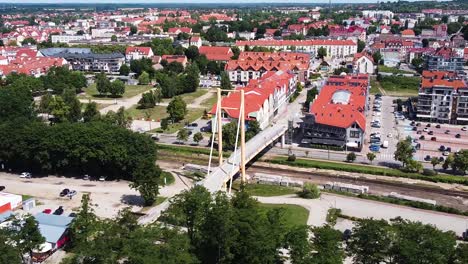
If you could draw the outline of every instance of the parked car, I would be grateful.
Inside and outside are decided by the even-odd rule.
[[[431,156],[430,155],[426,155],[424,159],[426,161],[430,161],[431,160]]]
[[[431,141],[437,141],[436,137],[431,137]]]
[[[76,213],[73,212],[69,214],[69,217],[76,217],[77,216]]]
[[[442,162],[445,160],[444,157],[439,157],[439,161]]]
[[[428,128],[424,128],[423,130],[424,132],[428,132],[430,130]]]
[[[438,124],[437,123],[436,128],[441,128],[440,124]]]
[[[412,129],[412,131],[417,131],[417,127],[415,126],[413,126]]]
[[[348,240],[351,238],[352,233],[350,229],[346,229],[343,233],[343,240],[347,241]]]
[[[443,145],[442,145],[439,147],[439,151],[445,151],[446,149],[447,148]]]
[[[105,181],[106,179],[106,177],[105,176],[101,176],[99,179],[99,181]]]
[[[450,133],[450,130],[447,130],[443,133],[448,134]]]
[[[420,130],[416,132],[418,133],[416,134],[422,134],[422,131]]]
[[[455,137],[456,138],[461,138],[461,135],[460,134],[456,134]]]
[[[59,206],[54,212],[53,214],[56,215],[62,215],[64,211],[62,206]]]
[[[32,178],[32,174],[28,172],[23,172],[20,174],[20,178],[25,178],[29,179]]]
[[[83,180],[90,180],[90,176],[87,174],[86,173],[83,177]]]
[[[416,122],[414,121],[413,121],[409,124],[412,126],[416,126]]]
[[[433,135],[434,133],[432,130],[428,132],[428,135]]]
[[[198,127],[198,123],[191,123],[190,126],[193,127]]]
[[[42,213],[49,214],[53,211],[50,209],[44,209],[42,212]]]
[[[448,156],[450,153],[451,152],[445,151],[443,152],[443,156]]]
[[[394,137],[393,136],[392,133],[388,133],[387,137],[390,138]]]
[[[60,193],[59,196],[62,197],[67,196],[70,191],[70,190],[66,188],[67,189],[63,189]]]
[[[422,135],[418,138],[421,140],[425,140],[425,136],[423,135]]]
[[[464,127],[461,128],[462,131],[467,131],[468,129],[465,125]]]
[[[0,191],[3,191],[5,188],[5,186],[0,186]]]
[[[66,195],[70,198],[71,198],[77,194],[78,193],[74,190],[72,190]]]
[[[451,147],[447,147],[446,150],[447,152],[451,152]]]
[[[155,134],[153,134],[152,136],[151,134],[151,139],[153,139],[155,141],[159,141],[159,137]]]
[[[425,126],[429,128],[430,126],[431,128],[431,124],[429,123]]]
[[[421,123],[417,122],[419,123],[416,123],[417,128],[418,127],[421,126]]]

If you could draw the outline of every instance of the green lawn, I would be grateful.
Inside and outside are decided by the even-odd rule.
[[[284,214],[285,224],[288,228],[301,225],[305,225],[307,224],[307,220],[309,216],[309,211],[303,207],[299,206],[300,205],[280,204],[260,204],[261,211],[265,213],[265,214],[270,210],[274,209],[278,209],[280,208],[284,210]]]
[[[134,119],[138,119],[141,120],[142,118],[147,119],[147,115],[149,115],[151,119],[156,120],[154,121],[159,121],[164,118],[168,117],[168,115],[166,111],[166,106],[160,106],[158,105],[153,108],[145,109],[137,109],[137,106],[133,106],[130,108],[126,110],[128,115]]]
[[[185,101],[187,104],[191,104],[195,99],[204,95],[209,91],[205,89],[197,89],[197,91],[190,93],[186,93],[178,95],[183,99],[184,103]],[[162,100],[162,102],[164,102],[168,103],[173,99],[169,98],[167,98]]]
[[[296,188],[281,186],[275,185],[253,184],[246,184],[245,189],[250,195],[255,196],[264,196],[266,197],[277,196],[293,194],[297,193],[300,189]],[[240,182],[237,181],[233,183],[233,189],[239,190],[240,188]]]
[[[388,67],[384,65],[378,65],[378,70],[379,72],[383,72],[397,74],[413,74],[413,72],[406,71],[402,70],[392,67]]]
[[[211,97],[204,100],[200,105],[206,109],[208,111],[210,111],[213,106],[217,101],[217,97],[215,93],[214,94],[213,92]]]
[[[169,125],[167,130],[157,129],[156,129],[152,132],[171,134],[176,132],[182,128],[183,128],[186,122],[191,123],[203,116],[203,113],[204,109],[194,108],[188,108],[188,112],[184,119],[184,120],[181,121],[177,123],[171,124]]]
[[[139,94],[147,91],[153,88],[151,85],[126,85],[125,88],[125,92],[122,96],[117,98],[129,98],[135,96]],[[85,94],[78,95],[80,99],[98,99],[109,100],[113,100],[116,98],[112,98],[109,94],[109,96],[103,96],[99,94],[96,88],[96,84],[93,84],[84,89]]]
[[[25,201],[29,199],[34,198],[33,196],[29,195],[22,195],[22,201]]]
[[[392,76],[382,76],[380,83],[382,87],[388,95],[397,96],[414,96],[418,94],[418,90],[420,83],[420,77],[414,77]]]
[[[371,78],[370,81],[371,88],[370,90],[370,94],[378,94],[382,92],[380,90],[379,87],[381,88],[381,86],[379,82],[374,78]]]

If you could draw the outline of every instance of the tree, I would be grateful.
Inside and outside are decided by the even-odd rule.
[[[312,255],[312,244],[309,240],[309,228],[306,226],[298,226],[293,228],[286,234],[285,241],[286,245],[289,250],[291,262],[294,264],[304,264],[308,263]]]
[[[81,199],[81,208],[77,215],[73,220],[70,226],[70,231],[72,247],[73,247],[79,252],[86,251],[87,246],[88,242],[93,236],[97,230],[97,225],[98,219],[93,210],[91,206],[90,194],[84,193]]]
[[[177,134],[177,139],[182,142],[186,142],[187,141],[189,136],[189,131],[187,130],[189,129],[183,128],[179,130]]]
[[[87,104],[83,113],[83,118],[84,122],[88,122],[95,121],[100,119],[100,114],[97,108],[97,103],[93,102],[91,102]]]
[[[121,80],[117,79],[111,83],[109,91],[110,93],[113,97],[122,96],[125,92],[125,85]]]
[[[33,103],[33,98],[30,90],[24,87],[16,87],[10,85],[0,88],[0,122],[9,121],[20,118],[31,119],[35,118]]]
[[[454,161],[454,156],[453,154],[449,154],[442,165],[442,167],[445,171],[446,170],[451,166],[452,166],[452,165]]]
[[[134,35],[137,34],[138,30],[138,29],[135,25],[131,25],[130,28],[130,35]]]
[[[119,70],[119,74],[121,75],[128,76],[130,72],[130,69],[128,65],[126,64],[122,64],[122,65]]]
[[[12,244],[12,232],[8,232],[8,230],[4,229],[0,229],[0,263],[22,264],[21,253],[18,249],[18,248],[13,245]]]
[[[311,104],[315,98],[318,94],[318,91],[316,87],[313,87],[313,88],[307,91],[306,99],[305,103],[307,108],[311,107],[310,106],[310,102]]]
[[[200,72],[198,68],[197,63],[193,63],[186,67],[186,75],[184,89],[183,89],[185,93],[195,92],[198,89],[200,81]]]
[[[159,186],[161,171],[154,163],[148,160],[145,160],[137,165],[134,173],[133,174],[133,181],[128,185],[132,188],[138,190],[143,199],[146,206],[153,205],[159,193]]]
[[[421,172],[419,171],[423,170],[423,166],[421,162],[411,159],[407,162],[406,167],[406,168],[408,171],[415,172]]]
[[[174,61],[170,63],[169,63],[164,67],[166,71],[172,72],[178,74],[184,71],[184,67],[180,62]]]
[[[143,93],[141,98],[138,102],[138,108],[141,109],[153,108],[155,105],[161,101],[161,96],[160,89],[156,89],[155,91],[149,91],[145,93]]]
[[[232,90],[233,88],[233,87],[229,78],[229,74],[228,76],[227,72],[223,71],[222,73],[221,71],[221,76],[220,88],[223,90]]]
[[[411,143],[412,141],[411,137],[408,137],[404,140],[402,140],[397,143],[397,147],[395,152],[394,155],[394,159],[403,163],[403,167],[406,167],[410,160],[412,160],[413,156],[413,147]]]
[[[373,59],[376,64],[379,64],[382,58],[382,56],[380,52],[381,51],[378,51],[373,54]]]
[[[111,83],[107,77],[105,73],[101,72],[101,73],[96,74],[95,78],[96,80],[96,88],[100,95],[104,95],[108,93],[110,91],[111,87]]]
[[[148,85],[150,81],[150,78],[148,73],[146,72],[144,70],[138,78],[138,81],[140,85]]]
[[[66,105],[62,97],[60,96],[54,96],[52,101],[50,101],[49,107],[51,115],[55,116],[54,117],[54,122],[63,122],[69,120],[67,119],[70,113],[70,109],[68,105]]]
[[[440,162],[439,158],[435,157],[432,157],[430,163],[432,164],[434,171],[435,169],[435,167],[440,164]]]
[[[103,121],[113,125],[118,126],[124,128],[130,128],[132,122],[128,115],[126,114],[125,109],[124,107],[120,107],[117,111],[117,112],[112,111],[108,111],[105,116],[104,115]]]
[[[366,45],[366,43],[364,41],[358,40],[358,52],[362,52],[364,49]]]
[[[452,169],[459,172],[463,174],[465,174],[468,169],[468,150],[460,150],[455,156],[453,160],[452,167]]]
[[[185,102],[181,97],[177,96],[171,100],[167,107],[167,113],[169,114],[169,118],[175,122],[177,122],[184,119],[184,118],[187,113],[187,106]]]
[[[352,231],[353,237],[350,241],[347,248],[349,255],[353,257],[353,263],[360,264],[376,264],[386,262],[388,258],[392,237],[390,227],[387,221],[383,220],[364,219],[359,221]]]
[[[468,244],[464,243],[459,243],[456,249],[452,260],[450,263],[453,264],[459,264],[468,263]]]
[[[116,35],[112,35],[111,37],[111,41],[113,42],[117,42],[118,40]]]
[[[338,231],[327,225],[322,227],[316,227],[312,229],[314,236],[312,240],[313,250],[317,252],[312,258],[310,263],[323,264],[342,264],[344,259],[345,255],[344,251],[341,245],[342,233]]]
[[[66,89],[63,94],[62,97],[64,102],[68,108],[69,110],[66,119],[71,122],[77,122],[81,119],[82,115],[81,107],[82,107],[81,103],[77,97],[76,95],[76,91],[73,89]]]
[[[301,198],[312,199],[316,199],[320,197],[320,191],[316,184],[309,183],[304,183],[304,185],[302,191],[298,194]]]
[[[424,62],[425,62],[423,58],[419,57],[417,58],[412,59],[411,63],[412,65],[413,66],[418,70],[423,68],[424,64]]]
[[[354,162],[356,159],[356,154],[353,152],[349,152],[346,157],[346,161],[349,162]]]
[[[200,132],[198,132],[193,135],[193,139],[197,144],[198,145],[201,140],[202,142],[203,138],[203,134]]]
[[[37,43],[37,42],[34,38],[28,37],[29,38],[25,38],[21,43],[23,46],[28,45],[36,45]]]
[[[370,152],[366,154],[368,160],[372,163],[373,161],[376,157],[376,155],[372,152]]]
[[[185,52],[185,54],[188,60],[192,61],[196,59],[200,54],[199,55],[199,50],[197,46],[189,46]]]
[[[162,119],[161,118],[160,126],[162,130],[167,130],[168,126],[168,119],[166,118]]]
[[[317,54],[320,59],[322,59],[327,56],[327,52],[326,48],[322,47],[321,46],[318,50]]]
[[[29,215],[22,219],[14,219],[12,223],[13,227],[13,230],[17,230],[13,236],[14,242],[18,250],[24,254],[28,254],[30,259],[34,250],[40,249],[40,246],[45,242],[45,238],[41,234],[39,228],[39,224],[33,216]],[[22,254],[23,262],[25,264],[25,260]]]

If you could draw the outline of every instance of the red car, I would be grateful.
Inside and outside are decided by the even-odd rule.
[[[51,214],[52,210],[50,209],[46,209],[42,211],[44,212],[43,213],[47,214]]]

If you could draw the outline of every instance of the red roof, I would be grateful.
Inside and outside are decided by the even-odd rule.
[[[125,54],[127,55],[131,53],[138,53],[143,54],[149,56],[149,55],[151,51],[151,47],[127,47]]]
[[[192,33],[192,29],[188,27],[172,27],[174,28],[169,28],[167,32],[170,33],[188,33],[188,34]]]
[[[457,78],[457,74],[453,72],[441,71],[423,71],[421,85],[421,89],[433,88],[431,87],[437,86],[450,87],[454,89],[467,88],[465,81],[460,78]]]
[[[198,49],[200,54],[204,54],[207,58],[208,60],[219,61],[229,61],[230,59],[233,55],[233,53],[230,47],[207,46],[206,46],[202,46]]]
[[[277,71],[281,70],[285,71],[308,70],[309,68],[310,55],[304,53],[284,52],[278,52],[274,53],[270,52],[241,52],[239,56],[238,60],[230,60],[226,65],[226,70],[236,70],[236,69],[260,71],[260,70],[267,71]]]
[[[343,45],[354,46],[358,44],[352,40],[252,40],[250,41],[236,41],[236,46],[247,46],[245,45],[252,46],[322,46]]]
[[[347,128],[356,123],[364,132],[366,129],[366,124],[365,109],[367,97],[368,75],[364,74],[360,74],[358,75],[336,76],[330,77],[326,85],[322,87],[319,95],[312,105],[310,112],[315,116],[315,122],[320,124],[343,128]]]
[[[406,30],[401,31],[401,35],[404,36],[415,36],[415,32],[414,31],[410,29],[406,29]]]
[[[244,89],[245,98],[245,107],[246,119],[254,119],[252,114],[260,110],[265,102],[274,92],[285,88],[285,93],[288,93],[290,89],[294,89],[296,87],[289,87],[291,78],[294,78],[294,74],[280,71],[278,72],[267,72],[260,78],[256,80],[251,79],[246,87],[239,87],[236,89]],[[240,93],[234,92],[223,98],[221,103],[223,111],[228,114],[232,118],[239,118],[240,114],[239,108],[240,106]],[[215,104],[211,111],[212,115],[216,113],[217,104]]]
[[[365,52],[360,52],[362,53],[356,53],[354,56],[354,61],[355,61],[361,58],[361,57],[365,57],[369,59],[370,61],[374,63],[373,57],[372,56]]]
[[[187,63],[187,57],[184,55],[162,55],[162,60],[166,60],[169,63],[174,62],[178,62],[184,65]]]

